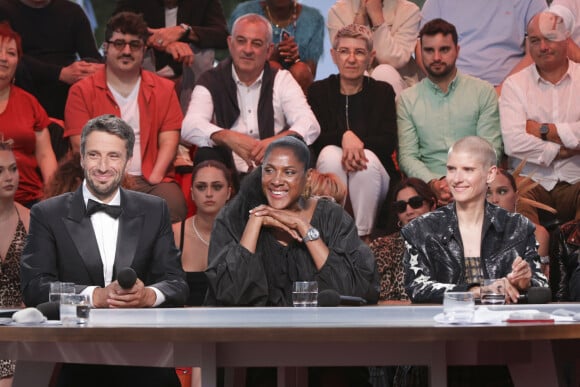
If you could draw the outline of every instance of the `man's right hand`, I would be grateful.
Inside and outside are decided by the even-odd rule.
[[[98,63],[92,63],[80,60],[82,61],[76,61],[72,63],[68,66],[62,68],[59,76],[59,80],[68,84],[72,84],[86,77],[91,75],[105,65]]]
[[[436,196],[438,200],[438,206],[445,205],[452,201],[452,196],[448,185],[446,179],[434,179],[429,182],[430,189],[432,189]]]
[[[252,155],[252,150],[259,144],[259,140],[253,138],[245,134],[229,130],[222,130],[212,134],[211,138],[217,145],[225,145],[245,161],[250,169],[254,166]]]

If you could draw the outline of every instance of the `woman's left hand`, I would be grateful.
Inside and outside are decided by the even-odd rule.
[[[292,36],[288,36],[288,37],[284,39],[278,44],[278,48],[279,56],[284,62],[289,63],[294,63],[300,60],[299,53],[299,49],[297,44]]]
[[[277,228],[286,232],[298,241],[302,241],[301,234],[299,230],[301,228],[307,228],[306,222],[293,212],[286,210],[281,210],[275,209],[267,205],[260,205],[249,212],[256,217],[262,217],[263,221],[262,226]]]

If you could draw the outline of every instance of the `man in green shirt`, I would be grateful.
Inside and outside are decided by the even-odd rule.
[[[397,103],[399,150],[399,162],[402,170],[408,177],[416,177],[426,181],[437,195],[439,204],[445,204],[453,199],[445,180],[447,155],[448,150],[455,141],[469,135],[477,135],[489,141],[494,147],[500,160],[502,153],[502,143],[497,96],[492,85],[485,81],[463,74],[457,70],[455,63],[459,53],[458,38],[455,26],[441,19],[435,19],[425,24],[418,35],[421,41],[422,61],[427,73],[427,78],[402,92]]]

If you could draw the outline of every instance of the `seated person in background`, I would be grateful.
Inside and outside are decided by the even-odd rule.
[[[348,192],[358,230],[359,236],[368,242],[374,226],[378,210],[387,195],[391,178],[396,178],[398,172],[391,157],[397,145],[397,130],[394,92],[392,87],[387,83],[375,80],[364,75],[374,56],[373,44],[371,31],[363,25],[351,24],[339,30],[335,36],[331,53],[333,59],[339,70],[339,74],[314,83],[308,91],[308,100],[321,128],[321,134],[313,145],[317,157],[316,168],[321,172],[330,172],[338,176],[348,188]]]
[[[349,24],[365,25],[372,30],[376,55],[368,69],[374,79],[389,82],[397,95],[405,88],[416,83],[422,78],[422,73],[412,56],[415,49],[421,16],[419,8],[412,2],[404,0],[338,0],[328,12],[328,27],[331,43],[335,42],[335,36],[340,29]]]
[[[214,49],[226,49],[227,32],[226,21],[220,0],[116,0],[116,7],[112,15],[125,11],[142,14],[148,26],[151,33],[147,41],[148,45],[152,50],[154,61],[148,70],[157,72],[167,78],[177,78],[181,76],[179,91],[180,102],[183,112],[187,109],[195,83],[203,72],[213,67],[215,55]]]
[[[202,305],[207,289],[207,280],[204,272],[207,268],[207,257],[210,241],[211,233],[216,216],[232,195],[232,174],[221,161],[207,160],[195,165],[192,174],[191,196],[196,206],[196,214],[179,223],[173,224],[175,242],[181,252],[181,261],[183,269],[186,273],[186,277],[190,292],[185,305],[192,306]]]
[[[529,180],[523,179],[519,179],[521,188],[516,185],[516,179],[508,172],[503,169],[498,168],[496,176],[492,183],[488,186],[487,197],[488,201],[511,212],[517,212],[516,207],[519,200],[529,201],[530,199],[520,198],[520,192],[524,192],[528,190]],[[549,252],[550,236],[546,228],[539,224],[535,224],[535,236],[538,243],[538,252],[540,256],[540,261],[542,265],[542,271],[547,278],[549,275],[549,267],[550,259]],[[546,208],[549,206],[545,206],[540,203],[529,203],[530,205],[542,208]]]
[[[1,0],[0,5],[0,21],[7,20],[22,38],[23,54],[15,84],[33,94],[50,116],[62,120],[68,92],[71,85],[100,69],[103,65],[93,62],[100,62],[101,57],[97,49],[89,21],[80,6],[68,0]]]
[[[533,223],[522,215],[509,212],[486,201],[487,187],[494,179],[497,172],[497,156],[491,144],[478,136],[468,136],[456,142],[449,150],[446,179],[454,198],[454,202],[416,219],[401,229],[406,249],[404,258],[405,272],[405,288],[413,303],[441,303],[446,291],[471,291],[478,299],[480,292],[479,283],[485,278],[500,279],[504,283],[507,303],[516,303],[521,292],[525,292],[530,286],[547,286],[547,281],[540,268]]]
[[[553,0],[550,6],[549,11],[559,15],[565,20],[563,21],[571,27],[571,35],[568,39],[568,57],[576,63],[580,62],[580,3],[576,0]]]
[[[579,267],[580,251],[580,221],[574,220],[560,226],[559,231],[554,236],[553,258],[557,265],[551,265],[551,268],[554,272],[550,279],[550,283],[553,290],[554,300],[561,302],[572,301],[576,302],[580,301],[580,271]]]
[[[427,0],[421,10],[422,16],[421,27],[435,18],[442,18],[455,25],[459,34],[459,43],[462,48],[462,54],[459,58],[457,65],[462,72],[484,80],[496,86],[499,94],[502,82],[510,75],[515,73],[531,63],[531,59],[526,52],[526,27],[533,16],[547,7],[546,0],[469,0]],[[419,62],[422,51],[419,44],[417,48],[417,58]]]
[[[120,182],[131,159],[135,138],[133,129],[121,119],[108,114],[88,121],[81,133],[81,160],[85,177],[83,184],[77,191],[46,200],[35,205],[31,211],[30,232],[21,259],[22,290],[25,304],[31,307],[48,301],[50,281],[75,282],[77,293],[89,295],[92,308],[140,308],[164,305],[183,305],[189,291],[179,259],[179,250],[175,247],[167,205],[158,197],[120,188]],[[58,386],[179,386],[174,368],[125,367],[76,364],[65,364],[61,371]],[[138,278],[134,286],[124,290],[115,278],[115,274],[128,267],[134,268]]]
[[[380,277],[380,301],[409,301],[404,286],[404,272],[403,257],[405,249],[403,239],[399,231],[389,235],[372,240],[370,247],[376,260]],[[397,213],[398,219],[397,225],[401,228],[416,218],[435,209],[436,208],[437,198],[426,183],[416,178],[408,178],[400,182],[392,192],[395,200],[392,204],[392,210]]]
[[[230,20],[231,27],[236,19],[245,14],[253,13],[266,17],[272,25],[274,48],[269,58],[271,67],[282,68],[289,70],[305,93],[316,76],[317,64],[323,52],[324,26],[324,20],[318,9],[301,4],[296,0],[253,0],[238,4],[232,13]]]
[[[21,293],[20,262],[22,252],[28,232],[30,216],[29,210],[14,200],[19,180],[19,174],[16,161],[11,142],[0,139],[0,231],[0,256],[2,260],[2,269],[0,273],[0,308],[20,308],[24,306]],[[15,362],[8,360],[0,360],[0,386],[5,387],[11,386],[15,368]]]
[[[402,92],[397,102],[399,151],[399,162],[402,171],[409,177],[416,177],[428,182],[438,199],[438,204],[446,204],[452,199],[450,191],[445,179],[447,151],[454,142],[465,136],[477,135],[492,143],[499,159],[501,159],[502,143],[497,98],[495,91],[489,83],[462,73],[455,65],[459,54],[458,37],[455,26],[442,19],[435,19],[424,25],[419,34],[419,39],[421,43],[422,59],[427,75],[420,83]]]
[[[241,191],[218,216],[213,230],[208,259],[209,266],[206,272],[210,285],[208,299],[210,305],[292,306],[291,286],[294,281],[318,281],[319,290],[333,289],[344,295],[367,297],[379,289],[375,261],[369,249],[358,237],[354,223],[339,205],[326,200],[306,199],[302,196],[307,177],[307,166],[309,162],[309,150],[301,140],[290,136],[272,142],[267,149],[263,165],[243,181]]]
[[[65,136],[70,137],[73,151],[78,152],[80,147],[80,136],[82,128],[89,119],[105,114],[114,114],[119,116],[133,128],[136,138],[133,151],[134,156],[127,172],[133,177],[134,190],[151,194],[164,198],[169,206],[172,222],[177,222],[185,218],[187,211],[184,195],[173,179],[174,173],[173,164],[179,141],[182,115],[172,82],[156,75],[141,68],[148,33],[146,24],[141,16],[130,12],[122,12],[112,17],[106,26],[104,48],[106,55],[106,66],[95,74],[79,82],[72,87],[67,101],[65,123]]]
[[[329,173],[321,173],[315,169],[310,169],[307,174],[307,180],[303,194],[304,198],[314,197],[315,198],[331,200],[344,207],[344,203],[347,195],[347,190],[344,184],[335,174]]]
[[[557,211],[557,218],[562,222],[580,218],[580,106],[576,103],[580,86],[580,65],[568,59],[567,54],[569,31],[559,16],[549,12],[543,12],[534,17],[528,27],[528,39],[530,50],[534,63],[506,80],[503,89],[500,104],[501,124],[506,153],[510,156],[509,160],[510,166],[514,167],[523,160],[527,161],[521,173],[540,184],[534,188],[521,196],[554,207]],[[521,200],[516,209],[537,224],[542,220],[547,220],[545,214]]]
[[[0,142],[9,139],[13,141],[12,151],[16,157],[20,178],[20,183],[17,187],[15,200],[26,207],[30,207],[41,199],[43,195],[43,181],[47,182],[55,172],[57,165],[56,159],[51,145],[50,134],[47,128],[50,123],[49,116],[34,96],[13,84],[18,63],[22,58],[21,38],[10,26],[7,22],[0,22]]]
[[[271,24],[264,17],[254,14],[246,14],[237,19],[232,28],[232,35],[228,37],[228,46],[231,57],[222,61],[218,67],[206,72],[195,87],[190,104],[182,126],[182,140],[200,147],[220,146],[226,154],[224,160],[230,160],[232,151],[237,171],[246,173],[262,162],[267,145],[275,139],[294,133],[302,136],[309,146],[319,136],[320,128],[300,87],[288,71],[272,69],[267,61],[273,49]]]
[[[338,205],[327,200],[306,199],[302,196],[306,182],[310,153],[304,142],[292,136],[286,136],[271,143],[266,150],[263,164],[243,180],[240,192],[220,213],[216,219],[209,251],[207,275],[210,284],[206,302],[210,305],[237,306],[292,306],[292,284],[296,281],[318,281],[319,291],[332,288],[340,294],[364,297],[371,303],[376,303],[378,292],[378,277],[375,261],[370,250],[359,238],[352,218]],[[310,385],[341,386],[352,377],[348,385],[366,386],[368,377],[366,369],[357,368],[328,372],[318,369],[309,369]],[[256,379],[271,379],[267,372],[248,372],[248,378],[254,382],[247,385],[257,385]],[[340,383],[312,382],[316,379],[324,380],[341,374]]]

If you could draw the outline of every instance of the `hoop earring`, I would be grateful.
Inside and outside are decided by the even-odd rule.
[[[402,222],[400,220],[399,221],[398,220],[396,224],[400,230],[403,226]]]

